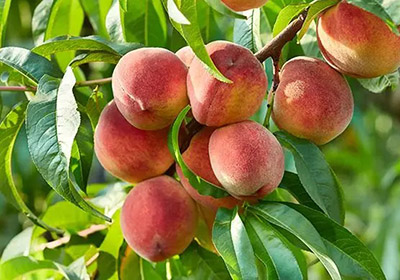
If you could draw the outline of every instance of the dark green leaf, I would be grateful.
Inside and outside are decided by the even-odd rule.
[[[64,277],[69,280],[80,280],[82,279],[79,274],[76,274],[76,272],[62,265],[51,261],[45,260],[38,260],[31,257],[22,256],[7,261],[0,265],[0,279],[11,279],[20,278],[25,275],[39,270],[50,270],[62,275]]]
[[[317,257],[327,270],[333,280],[341,279],[338,269],[333,261],[329,256],[328,251],[322,238],[318,232],[310,222],[300,213],[288,206],[277,202],[261,202],[258,204],[253,206],[249,206],[249,210],[256,215],[277,226],[293,234],[305,244]]]
[[[361,279],[386,279],[378,262],[368,248],[351,233],[343,227],[319,212],[309,208],[299,205],[290,203],[286,203],[286,205],[294,209],[308,219],[313,225],[323,239],[328,252],[328,254],[337,265],[341,274],[345,276],[354,277]]]
[[[92,26],[95,32],[105,38],[108,38],[108,34],[106,29],[105,22],[107,13],[112,3],[112,0],[80,0],[83,9],[87,15]]]
[[[267,271],[270,273],[275,271],[276,276],[272,278],[281,279],[307,279],[307,270],[306,261],[301,251],[290,243],[286,238],[270,225],[254,216],[247,216],[245,222],[246,228],[253,246],[256,255],[267,267]]]
[[[213,228],[213,242],[218,252],[224,260],[227,267],[233,279],[244,279],[249,280],[254,279],[258,279],[258,274],[255,256],[251,245],[250,240],[243,223],[236,209],[234,210],[229,210],[224,208],[220,208],[217,213]]]
[[[176,119],[171,128],[169,132],[168,139],[168,146],[171,153],[182,170],[182,172],[189,181],[192,186],[202,195],[206,195],[211,196],[216,198],[220,198],[229,196],[229,193],[218,187],[204,180],[200,177],[196,175],[188,168],[183,159],[180,150],[178,138],[179,138],[179,134],[182,123],[186,115],[190,109],[190,105],[189,105],[183,109]]]
[[[75,78],[71,68],[68,68],[66,73],[61,83],[56,79],[46,76],[41,79],[39,83],[37,93],[30,103],[27,110],[26,126],[28,141],[28,146],[34,163],[43,177],[53,189],[65,199],[71,202],[94,215],[107,220],[110,220],[91,206],[84,200],[70,180],[69,171],[71,152],[74,139],[79,127],[80,122],[80,118],[72,90],[75,84]]]
[[[7,24],[8,15],[11,3],[11,0],[0,0],[0,48],[3,44],[5,31],[5,26],[6,28]]]
[[[41,43],[46,40],[50,38],[50,35],[53,27],[57,12],[61,4],[62,0],[42,0],[39,4],[35,9],[32,20],[32,32],[34,39],[36,45]]]
[[[41,220],[26,206],[19,193],[15,185],[12,174],[12,167],[11,163],[14,146],[18,133],[22,126],[24,121],[27,103],[20,103],[13,108],[2,121],[0,125],[0,179],[0,190],[7,200],[11,204],[24,214],[36,224],[51,231],[60,233],[63,232],[49,226]]]
[[[208,4],[211,7],[215,10],[224,15],[229,16],[234,18],[246,20],[247,18],[246,16],[239,13],[237,13],[230,9],[219,0],[205,0]]]
[[[249,17],[245,20],[235,19],[234,30],[234,42],[245,47],[249,49],[254,53],[261,49],[262,45],[260,31],[260,9],[254,9],[245,13]]]
[[[194,242],[185,250],[185,252],[179,257],[184,267],[190,272],[189,276],[193,279],[223,280],[227,280],[231,279],[223,261],[220,257],[213,253],[201,247]]]
[[[277,18],[273,28],[273,35],[274,37],[280,33],[287,25],[307,7],[309,6],[309,4],[303,3],[299,4],[295,4],[287,6],[283,9],[280,12]]]
[[[17,47],[7,47],[0,49],[0,62],[9,66],[17,71],[21,74],[29,79],[36,84],[39,82],[39,81],[45,74],[54,76],[55,77],[62,77],[62,72],[48,60],[41,56],[31,52],[25,49]]]
[[[203,41],[198,23],[196,5],[196,0],[190,0],[182,1],[178,8],[188,20],[190,24],[183,24],[178,22],[181,21],[176,18],[178,13],[174,9],[170,10],[175,6],[174,0],[163,0],[164,5],[167,9],[168,12],[171,19],[171,23],[175,28],[182,36],[184,38],[195,54],[204,64],[207,70],[217,79],[223,82],[229,83],[231,81],[225,77],[223,75],[216,67],[208,54]]]
[[[392,89],[397,87],[399,85],[400,81],[400,75],[398,71],[380,77],[369,79],[358,79],[359,83],[366,89],[374,93],[379,93],[384,91],[385,89],[390,88]]]
[[[297,174],[290,172],[286,171],[282,180],[279,186],[281,188],[288,190],[296,199],[299,203],[305,205],[318,211],[322,211],[319,207],[312,199],[307,192],[301,182]]]
[[[339,223],[343,224],[344,220],[344,211],[342,190],[335,174],[326,161],[322,153],[317,146],[306,140],[295,137],[285,132],[279,132],[275,133],[281,144],[293,154],[297,171],[301,182],[308,194],[313,200],[326,214]]]
[[[302,28],[299,32],[297,36],[298,40],[300,40],[306,33],[310,25],[315,18],[321,13],[325,10],[337,4],[341,0],[320,0],[316,1],[313,1],[309,6],[308,12]]]

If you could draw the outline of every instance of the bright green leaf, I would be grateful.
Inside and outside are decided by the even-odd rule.
[[[112,4],[112,0],[80,0],[83,9],[87,15],[92,26],[96,34],[108,39],[108,34],[106,28],[105,22],[107,13]]]
[[[400,75],[399,71],[397,71],[380,77],[369,79],[357,79],[362,86],[366,89],[374,93],[378,93],[382,92],[388,88],[392,89],[398,87],[398,86],[400,82]]]
[[[5,29],[7,25],[7,23],[8,15],[11,3],[11,0],[0,0],[0,48],[3,44],[4,40]]]
[[[249,49],[254,53],[262,48],[261,36],[260,31],[260,22],[261,18],[260,9],[254,9],[245,13],[248,16],[246,20],[235,19],[234,30],[234,42],[245,47]]]
[[[309,4],[303,3],[299,4],[295,4],[287,6],[283,9],[280,12],[277,18],[273,28],[273,35],[274,37],[278,35],[281,31],[285,29],[293,19],[301,13],[305,8],[309,6]]]

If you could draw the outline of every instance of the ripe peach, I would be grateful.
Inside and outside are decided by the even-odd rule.
[[[98,158],[103,167],[114,176],[131,183],[137,183],[143,180],[163,174],[172,164],[174,160],[168,149],[167,141],[169,128],[165,128],[160,130],[148,131],[137,129],[126,121],[117,108],[115,102],[110,102],[105,108],[101,114],[95,133],[94,139],[95,145],[95,151]]]
[[[393,33],[383,20],[377,16],[356,6],[350,4],[345,1],[343,1],[329,9],[319,18],[317,30],[320,49],[325,58],[330,65],[342,73],[355,77],[368,78],[376,77],[396,71],[400,65],[400,37]]]
[[[215,128],[205,127],[192,138],[189,148],[183,153],[183,159],[191,171],[205,180],[217,186],[222,187],[217,178],[216,178],[212,169],[209,157],[209,139]],[[231,209],[242,203],[242,202],[230,196],[222,198],[216,198],[199,194],[197,190],[191,186],[188,180],[186,179],[178,165],[176,165],[176,169],[182,184],[186,190],[195,201],[209,209],[213,209],[213,211],[217,211],[221,207]]]
[[[218,180],[227,191],[236,196],[262,196],[273,191],[278,186],[282,179],[284,171],[284,157],[283,150],[276,138],[271,132],[261,125],[253,121],[243,121],[243,122],[232,124],[215,130],[210,139],[209,146],[209,153],[212,168]]]
[[[186,82],[187,72],[187,68],[181,60],[173,53],[167,50],[159,48],[144,48],[132,51],[122,57],[115,69],[113,74],[112,85],[116,104],[123,116],[134,126],[140,129],[147,130],[155,130],[164,128],[171,124],[175,118],[179,113],[188,103]]]
[[[195,55],[190,46],[186,46],[177,51],[176,54],[187,67],[189,67],[195,56]]]
[[[324,144],[330,141],[342,133],[350,123],[353,112],[353,97],[350,89],[344,77],[338,72],[322,61],[314,58],[302,57],[296,57],[285,64],[282,69],[280,74],[281,78],[279,86],[276,92],[272,117],[274,121],[280,129],[284,130],[298,137],[307,139],[318,145]]]
[[[223,74],[234,83],[224,83],[214,78],[206,69],[203,64],[198,58],[194,58],[190,66],[188,77],[188,93],[194,117],[199,122],[208,126],[220,126],[245,120],[254,114],[260,106],[267,90],[268,82],[263,66],[248,49],[233,43],[222,41],[216,41],[207,45],[207,50],[216,66]]]
[[[193,239],[196,231],[198,214],[196,206],[194,202],[177,181],[170,177],[166,176],[160,176],[140,183],[134,187],[127,197],[121,212],[121,226],[124,237],[131,248],[138,254],[144,258],[151,261],[156,262],[165,260],[184,251]]]
[[[222,0],[223,3],[231,9],[235,11],[244,11],[261,7],[262,6],[268,1],[266,0]]]

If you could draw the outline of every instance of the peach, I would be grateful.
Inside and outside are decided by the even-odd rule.
[[[279,128],[288,132],[300,138],[308,139],[318,145],[327,143],[342,133],[350,123],[352,116],[354,107],[352,94],[347,82],[343,76],[324,62],[315,58],[301,57],[296,57],[285,64],[282,69],[280,75],[280,83],[276,92],[272,116],[274,121]]]
[[[165,260],[173,256],[181,253],[186,249],[193,239],[196,231],[198,214],[196,206],[194,202],[177,181],[168,176],[160,176],[142,182],[132,189],[128,195],[121,211],[121,226],[124,237],[131,248],[140,256],[150,261],[157,262]]]
[[[206,46],[208,52],[215,65],[223,75],[232,81],[232,83],[226,83],[219,81],[211,75],[198,58],[194,58],[190,66],[188,77],[188,93],[194,117],[200,123],[209,126],[220,126],[245,120],[254,114],[259,108],[266,94],[268,83],[264,69],[262,65],[248,49],[233,43],[222,41],[217,41],[211,43]]]
[[[117,108],[115,102],[111,101],[105,108],[101,114],[95,133],[94,139],[96,155],[104,168],[114,176],[131,183],[137,183],[143,180],[163,174],[174,162],[173,158],[169,151],[167,142],[169,129],[165,128],[160,130],[148,131],[137,129],[126,121]]]
[[[186,46],[177,51],[176,54],[187,67],[189,67],[195,56],[195,55],[190,46]]]
[[[244,11],[252,9],[258,8],[266,4],[267,0],[222,0],[223,3],[231,9],[235,11]]]
[[[283,149],[273,134],[263,126],[253,121],[244,121],[216,129],[210,138],[209,147],[210,162],[213,170],[218,180],[227,191],[236,196],[256,196],[261,197],[271,192],[277,188],[282,179],[284,171],[284,158]]]
[[[115,101],[118,108],[124,117],[135,127],[144,130],[156,130],[164,128],[170,125],[178,114],[188,103],[186,82],[187,74],[187,68],[181,60],[173,53],[167,50],[159,48],[143,48],[130,52],[121,58],[114,71],[112,81],[112,85]]]
[[[319,46],[322,53],[327,62],[337,70],[349,76],[365,78],[372,78],[387,74],[396,71],[400,65],[400,37],[393,33],[383,20],[371,13],[348,3],[344,1],[329,9],[319,18],[317,30]]]
[[[191,171],[205,180],[217,186],[222,187],[215,175],[212,169],[209,157],[209,140],[211,135],[215,129],[213,128],[205,127],[192,138],[189,148],[183,153],[183,158],[185,163]],[[199,194],[197,190],[191,186],[188,180],[186,179],[178,165],[176,165],[176,170],[183,186],[194,200],[205,207],[217,211],[221,207],[231,209],[242,203],[242,202],[230,196],[222,198],[216,198],[209,196]]]

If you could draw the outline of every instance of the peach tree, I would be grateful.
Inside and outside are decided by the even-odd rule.
[[[4,0],[0,2],[0,45],[1,91],[21,94],[7,111],[0,96],[0,191],[7,201],[24,215],[24,230],[10,241],[0,258],[0,279],[228,279],[308,279],[310,266],[320,262],[331,279],[386,279],[378,261],[364,244],[344,226],[345,217],[344,196],[341,183],[319,147],[335,139],[348,127],[354,112],[353,83],[377,93],[396,86],[399,80],[400,52],[400,6],[397,1],[357,0],[49,0],[39,1],[32,15],[32,49],[4,45],[10,8],[18,1]],[[51,190],[41,213],[29,208],[13,167],[16,140],[22,137],[29,151],[30,159]],[[92,183],[96,172],[102,174],[102,183]]]

